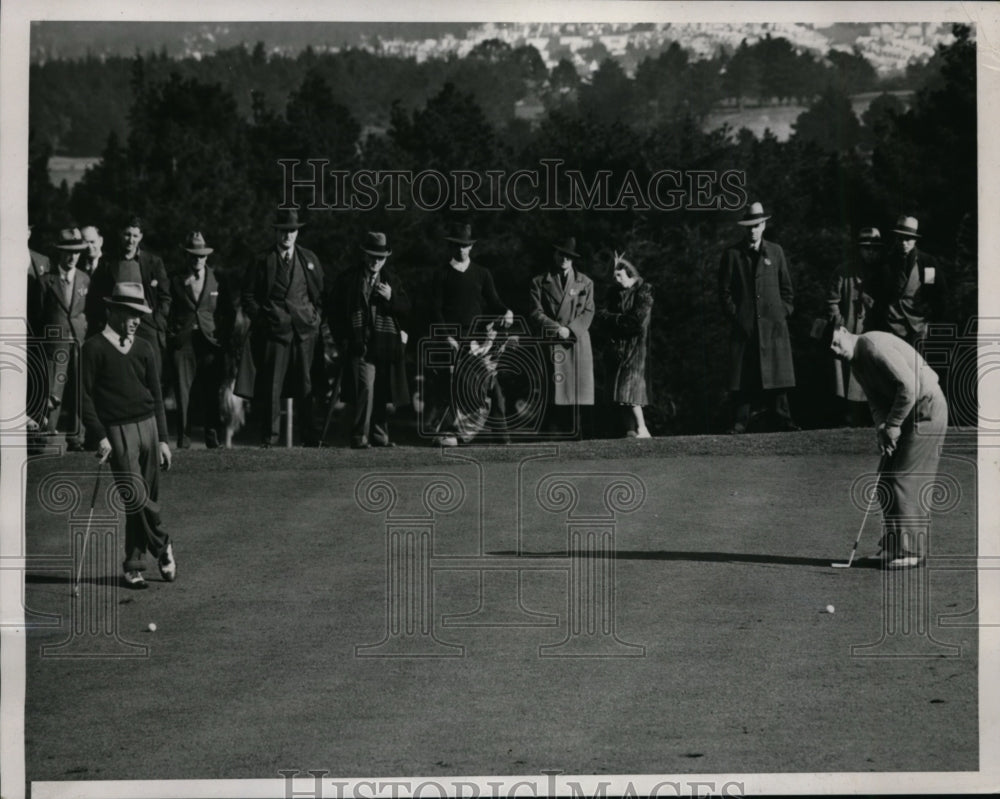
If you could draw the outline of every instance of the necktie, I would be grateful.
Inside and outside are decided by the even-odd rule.
[[[69,307],[72,301],[72,280],[64,275],[61,279],[62,283],[63,296],[65,305]]]

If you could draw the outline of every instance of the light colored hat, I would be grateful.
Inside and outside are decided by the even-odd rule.
[[[771,215],[765,213],[761,202],[753,202],[746,211],[743,218],[736,223],[742,226],[755,226],[761,222],[771,219]]]
[[[115,284],[111,296],[104,298],[105,303],[112,306],[127,308],[142,313],[151,313],[152,309],[146,304],[142,283],[133,282],[120,282]]]
[[[385,234],[381,232],[368,232],[361,247],[364,252],[375,257],[387,257],[392,254],[387,242],[387,238]]]
[[[893,233],[904,238],[919,238],[918,227],[918,220],[914,217],[902,215],[897,220]]]
[[[83,241],[81,231],[77,228],[67,228],[60,231],[57,239],[54,245],[56,249],[69,252],[80,251],[87,249],[87,244]]]
[[[203,234],[199,231],[195,231],[190,233],[182,248],[189,253],[198,256],[203,256],[208,255],[214,252],[213,248],[207,247]]]

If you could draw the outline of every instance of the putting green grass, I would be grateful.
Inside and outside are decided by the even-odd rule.
[[[25,598],[31,613],[60,614],[62,625],[28,632],[26,722],[28,780],[277,778],[279,769],[327,769],[333,777],[566,773],[719,773],[977,770],[978,756],[976,574],[963,558],[976,553],[976,477],[973,452],[950,443],[941,468],[962,491],[953,508],[933,518],[930,565],[904,632],[885,608],[888,574],[874,568],[831,569],[829,563],[846,559],[865,512],[849,501],[850,483],[878,463],[868,430],[754,436],[586,442],[551,447],[468,448],[444,456],[434,449],[186,451],[161,483],[164,521],[175,542],[179,579],[163,584],[153,568],[147,592],[117,590],[108,608],[117,611],[118,644],[96,634],[75,641],[106,656],[74,659],[40,655],[41,648],[70,638],[70,573],[29,571]],[[360,657],[355,647],[381,643],[387,634],[387,530],[434,530],[428,613],[433,636],[414,636],[442,657]],[[596,636],[625,657],[547,657],[570,633],[568,530],[571,523],[586,531],[614,529],[614,559],[591,553],[579,562],[615,571],[615,601],[611,636]],[[93,457],[84,453],[29,463],[25,520],[29,556],[69,553],[68,518],[41,509],[37,488],[54,470],[75,473],[87,505],[93,483]],[[642,507],[600,521],[600,486],[615,478],[640,487]],[[433,473],[461,488],[457,506],[422,521],[418,492]],[[121,552],[95,549],[84,570],[84,594],[98,595],[117,572]],[[373,513],[359,507],[354,487],[378,474],[397,491],[397,506]],[[557,473],[580,490],[574,518],[539,499],[539,483]],[[872,512],[858,554],[874,552],[881,518]],[[109,657],[131,644],[149,647],[146,657]],[[934,568],[934,557],[945,558],[968,568]]]

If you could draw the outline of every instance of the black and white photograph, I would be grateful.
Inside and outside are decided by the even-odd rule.
[[[1000,788],[996,659],[1000,649],[999,390],[993,386],[1000,335],[996,258],[1000,9],[988,3],[516,2],[89,3],[5,3],[0,14],[0,666],[0,795],[20,798],[716,796],[997,792]]]

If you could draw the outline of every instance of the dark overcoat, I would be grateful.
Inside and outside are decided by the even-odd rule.
[[[623,404],[644,406],[649,404],[649,395],[646,375],[646,367],[649,351],[649,329],[653,299],[652,289],[641,277],[629,288],[617,286],[611,291],[606,308],[598,312],[598,318],[610,341],[606,363],[610,366],[609,374],[613,374],[612,401]]]
[[[787,321],[794,309],[794,293],[784,253],[779,245],[766,240],[762,241],[755,273],[747,243],[728,248],[722,255],[719,273],[719,290],[723,311],[730,323],[730,344],[729,389],[733,391],[757,388],[743,385],[744,357],[752,358],[751,346],[758,352],[762,389],[790,388],[795,385],[793,360]]]
[[[346,357],[363,359],[389,371],[391,401],[398,406],[409,404],[409,394],[405,366],[405,347],[400,333],[406,330],[411,305],[402,283],[388,266],[380,269],[378,281],[389,285],[392,290],[390,299],[386,300],[373,291],[367,303],[363,294],[368,271],[363,265],[348,270],[338,275],[327,301],[327,319],[337,347]]]
[[[552,403],[558,405],[592,405],[594,401],[593,357],[589,329],[595,314],[594,289],[592,280],[574,269],[572,276],[564,289],[559,276],[550,271],[533,278],[531,285],[531,317],[547,339],[553,338],[561,325],[570,329],[572,336],[564,343],[556,343],[548,346],[552,368],[553,388]]]

